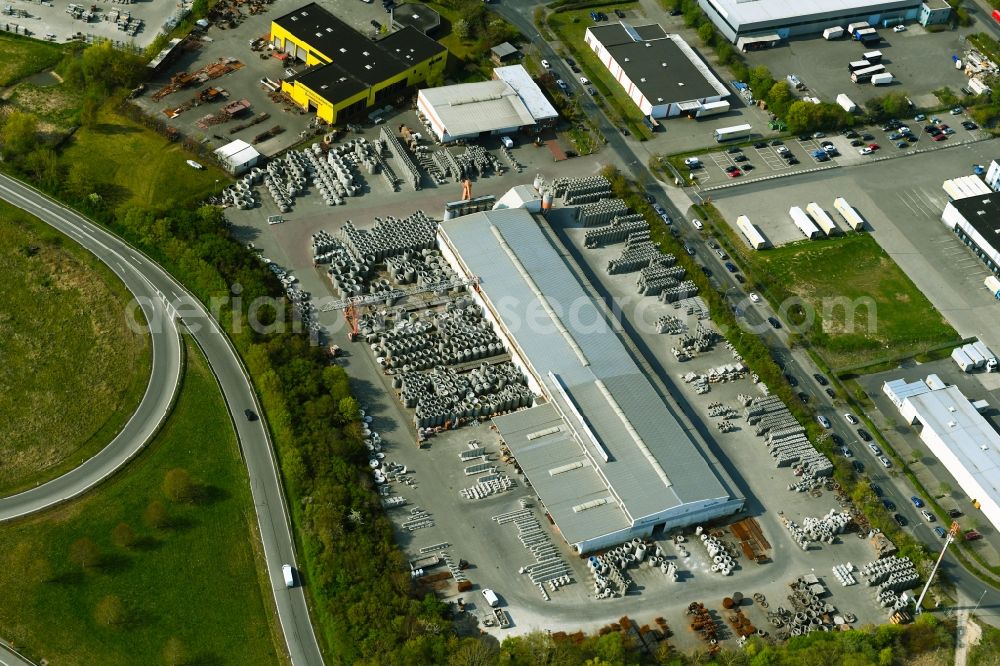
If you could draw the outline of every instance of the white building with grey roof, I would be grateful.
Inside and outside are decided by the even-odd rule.
[[[694,116],[703,105],[720,101],[729,96],[729,91],[701,58],[679,35],[666,33],[658,24],[635,26],[623,22],[588,27],[584,37],[585,42],[644,115],[656,118],[674,117],[683,114]]]
[[[589,294],[528,210],[511,208],[474,213],[444,221],[439,227],[439,247],[458,274],[480,280],[475,296],[528,379],[529,386],[539,396],[534,407],[494,418],[493,422],[564,539],[580,553],[592,552],[631,539],[717,519],[741,510],[744,503],[730,479],[699,436],[679,421],[664,397],[642,371],[594,298]]]

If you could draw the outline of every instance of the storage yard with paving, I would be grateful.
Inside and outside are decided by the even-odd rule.
[[[6,31],[60,43],[77,38],[110,40],[121,46],[132,44],[140,48],[148,46],[165,27],[168,31],[190,10],[179,7],[184,3],[158,2],[105,1],[100,3],[51,1],[31,2],[24,0],[7,0],[3,3],[4,12],[0,19],[0,27]]]
[[[747,396],[765,399],[748,378],[712,384],[710,393],[699,393],[679,376],[738,364],[722,342],[682,363],[671,354],[672,335],[654,332],[658,318],[666,328],[695,332],[712,324],[698,319],[696,299],[679,309],[646,296],[647,318],[655,328],[640,333],[638,343],[648,351],[655,383],[688,434],[704,442],[736,481],[752,519],[733,527],[709,527],[727,551],[711,554],[693,528],[684,529],[684,543],[665,535],[646,545],[641,566],[626,566],[623,577],[633,581],[628,596],[583,603],[618,584],[610,563],[636,557],[635,545],[597,562],[575,554],[539,510],[537,498],[486,420],[461,416],[468,424],[445,431],[437,420],[415,422],[406,385],[395,371],[390,375],[384,345],[370,351],[368,342],[348,342],[337,311],[317,312],[318,319],[341,349],[367,411],[373,475],[382,487],[402,545],[415,564],[425,565],[423,580],[450,599],[462,598],[482,621],[493,616],[476,590],[487,587],[496,590],[515,632],[539,628],[570,632],[614,625],[624,613],[653,628],[660,617],[671,627],[677,647],[697,647],[711,633],[697,607],[691,609],[698,631],[687,631],[689,604],[699,601],[715,613],[716,639],[737,635],[722,605],[738,591],[746,598],[743,612],[751,625],[774,633],[789,630],[787,617],[774,627],[766,613],[781,608],[806,613],[833,604],[837,610],[825,619],[831,623],[848,612],[862,622],[885,620],[889,612],[879,609],[859,572],[852,574],[861,584],[842,587],[832,567],[850,562],[859,567],[876,557],[868,540],[849,532],[833,544],[815,544],[803,551],[777,513],[800,526],[812,527],[815,517],[837,526],[842,508],[832,487],[818,479],[818,487],[801,493],[786,488],[803,480],[786,467],[778,468],[763,454],[765,444],[741,418]],[[330,216],[317,197],[303,197],[315,213],[297,209],[283,225],[266,225],[269,206],[229,214],[240,233],[253,240],[266,255],[297,271],[303,288],[323,300],[332,283],[323,276],[328,263],[313,271],[309,237],[323,228],[330,236],[320,236],[322,252],[339,252],[333,239],[365,238],[375,215],[392,227],[388,215],[406,216],[416,200],[436,203],[424,207],[430,216],[448,199],[432,189],[400,197],[400,205],[386,206],[390,193],[377,191],[364,206],[350,213],[354,231],[339,236],[345,215]],[[430,357],[410,368],[420,383],[467,381],[461,377],[508,376],[508,390],[523,386],[504,352],[492,353],[493,337],[485,343],[489,357],[457,361],[461,376],[441,369],[426,372],[440,362]],[[624,302],[635,302],[635,272],[603,276],[603,267],[622,252],[620,243],[598,250],[582,249],[584,228],[568,228],[565,235],[573,245],[572,252],[594,267],[583,283],[598,283]],[[421,252],[393,260],[369,278],[383,288],[413,289],[405,263],[420,260],[431,284],[455,277],[438,256]],[[449,296],[426,291],[401,301],[428,301],[462,325],[479,326],[471,290]],[[787,599],[789,583],[814,572],[832,593],[817,606],[797,610]],[[384,325],[379,310],[398,318],[399,301],[391,307],[377,306],[374,316],[359,308],[359,329]],[[540,588],[518,569],[533,565],[553,576]],[[548,214],[558,232],[572,213],[557,209]],[[433,320],[418,310],[407,316],[408,328]],[[349,267],[331,301],[348,294]],[[479,587],[459,593],[452,585],[464,577]],[[430,229],[433,221],[410,217],[410,229]],[[708,427],[729,414],[727,432]],[[433,554],[449,555],[441,567],[432,568]],[[769,608],[751,602],[754,593],[763,593]],[[730,576],[711,569],[728,563],[732,557]],[[590,569],[597,569],[606,582],[598,586]],[[534,555],[521,545],[519,537],[536,548]],[[750,555],[764,554],[759,564],[748,561]],[[780,502],[760,501],[778,493]],[[508,176],[505,185],[526,179]],[[423,448],[416,446],[421,435],[427,439]]]

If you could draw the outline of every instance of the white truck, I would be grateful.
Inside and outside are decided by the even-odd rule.
[[[286,587],[291,588],[295,587],[295,581],[293,567],[289,564],[284,564],[282,567],[282,571],[284,580]]]
[[[845,31],[843,27],[838,26],[828,28],[823,31],[823,38],[827,40],[831,40],[839,38],[843,36]]]
[[[499,599],[495,592],[491,588],[487,588],[482,590],[482,594],[485,600],[490,607],[496,608],[499,604]]]
[[[971,372],[974,368],[974,363],[962,349],[963,348],[956,348],[951,352],[951,357],[963,372]]]

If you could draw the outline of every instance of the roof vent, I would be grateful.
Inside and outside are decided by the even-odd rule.
[[[953,413],[957,411],[955,407],[954,406],[950,406],[949,405],[948,410]]]
[[[370,55],[371,54],[367,51],[363,51],[363,55],[366,57],[369,57]]]
[[[954,428],[957,427],[957,422],[953,421],[949,421],[948,423],[948,427],[950,428]]]
[[[679,87],[680,86],[684,86],[686,84],[683,82],[678,82]]]
[[[667,68],[667,63],[665,62],[661,62],[661,66],[665,68],[666,66]]]
[[[302,11],[301,14],[303,16],[308,16],[308,12],[306,11]]]
[[[322,37],[322,33],[321,32],[317,32],[315,33],[316,37]]]
[[[981,450],[986,451],[990,450],[988,446],[984,444],[985,445],[980,445]]]
[[[627,57],[626,56],[623,60],[623,62],[630,62],[630,59]]]
[[[641,77],[640,80],[640,82],[646,82],[646,79],[643,77]]]
[[[329,27],[327,27],[326,30],[326,32],[331,33],[333,32],[333,29]]]
[[[660,103],[664,102],[664,101],[662,97],[657,97],[657,101]]]
[[[644,45],[647,48],[651,47],[653,45],[649,42],[645,42]]]
[[[365,67],[365,69],[370,70],[372,69],[372,66],[370,64],[366,64]]]
[[[347,51],[348,50],[344,47],[340,47],[339,51],[342,53],[346,53]]]
[[[320,88],[325,90],[326,88],[327,90],[328,86],[327,84],[322,84],[320,87]]]
[[[298,17],[296,16],[292,16],[291,19],[293,21],[297,21],[298,19]]]

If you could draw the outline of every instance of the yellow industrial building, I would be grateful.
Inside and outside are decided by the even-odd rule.
[[[297,104],[331,124],[360,116],[366,109],[386,103],[404,90],[425,82],[445,70],[447,48],[412,27],[405,27],[377,41],[369,39],[315,3],[311,3],[272,21],[270,39],[275,49],[307,65],[306,69],[282,81],[282,88]]]

